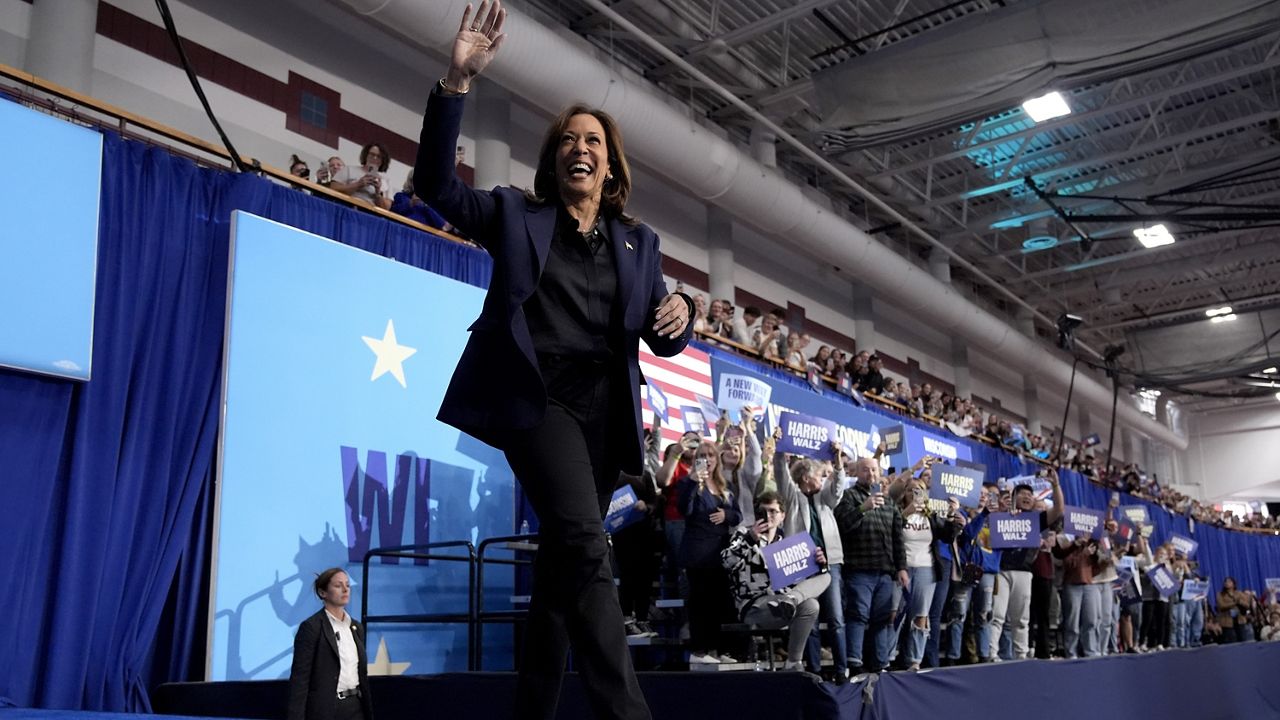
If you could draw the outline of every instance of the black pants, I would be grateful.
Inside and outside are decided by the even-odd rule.
[[[721,640],[721,624],[736,621],[732,612],[732,601],[727,573],[722,567],[689,567],[687,571],[690,588],[688,607],[690,638],[690,651],[701,654],[724,651]]]
[[[595,717],[603,719],[647,720],[651,717],[636,680],[628,648],[602,520],[616,482],[620,464],[613,449],[620,428],[631,432],[629,403],[624,424],[610,408],[622,407],[618,398],[612,396],[607,375],[573,368],[551,373],[544,367],[550,395],[563,400],[550,402],[543,422],[532,430],[516,433],[506,447],[506,457],[539,519],[539,548],[534,563],[533,589],[516,692],[516,718],[547,720],[554,719],[570,643]]]
[[[1143,600],[1143,620],[1141,628],[1141,641],[1150,649],[1166,645],[1171,617],[1171,609],[1168,602],[1162,602],[1158,600]]]
[[[1049,616],[1051,595],[1053,591],[1053,579],[1043,578],[1033,575],[1031,587],[1030,622],[1034,646],[1034,657],[1040,659],[1050,659],[1049,629]]]
[[[652,521],[642,520],[613,535],[613,546],[618,567],[621,608],[624,615],[633,615],[637,621],[646,621],[658,568],[655,554],[659,546],[656,541]]]

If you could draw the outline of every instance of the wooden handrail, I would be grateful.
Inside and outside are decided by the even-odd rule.
[[[234,165],[231,153],[223,147],[103,101],[38,77],[22,70],[0,63],[0,76],[13,80],[44,94],[72,102],[76,105],[115,119],[119,131],[124,132],[130,125],[228,162],[228,168]],[[421,223],[305,179],[299,178],[270,164],[243,155],[239,157],[245,166],[253,167],[255,171],[298,189],[304,189],[314,194],[382,217],[453,242],[472,247],[476,244],[455,235]],[[69,116],[82,121],[86,119],[70,111]],[[62,110],[54,105],[55,112]]]

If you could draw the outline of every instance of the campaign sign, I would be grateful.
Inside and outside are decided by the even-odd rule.
[[[722,413],[721,409],[710,399],[699,395],[695,395],[701,409],[707,428],[705,432],[709,433],[710,430],[715,428]]]
[[[1280,578],[1266,578],[1264,581],[1266,589],[1270,592],[1280,592]]]
[[[885,452],[889,455],[896,455],[902,451],[905,438],[904,425],[898,424],[887,428],[881,431],[880,435],[882,441],[885,445]]]
[[[1101,537],[1104,529],[1104,512],[1091,509],[1067,505],[1064,509],[1064,531],[1076,537],[1097,538]]]
[[[975,507],[979,504],[984,475],[981,471],[963,467],[935,464],[932,470],[932,481],[930,485],[930,497],[945,500],[951,497],[956,497],[962,506]]]
[[[1005,513],[991,513],[988,518],[992,549],[1035,548],[1040,547],[1040,513],[1025,512],[1017,514]]]
[[[705,435],[708,429],[708,422],[704,417],[701,408],[690,406],[680,406],[681,414],[684,421],[686,432],[696,432]]]
[[[836,423],[824,419],[791,412],[782,412],[779,417],[779,425],[782,429],[783,436],[777,445],[777,451],[821,459],[833,459],[831,444],[837,437]]]
[[[1198,542],[1192,539],[1182,535],[1174,533],[1170,538],[1170,542],[1176,551],[1181,553],[1187,558],[1194,558],[1198,547]]]
[[[618,489],[613,493],[604,522],[605,530],[610,533],[615,533],[642,518],[644,513],[635,510],[635,506],[638,500],[633,488],[629,485]]]
[[[767,408],[772,394],[772,386],[762,380],[743,374],[720,373],[715,402],[717,407],[730,409],[731,421],[740,422],[740,408],[745,404],[759,409],[758,415]]]
[[[1135,530],[1133,525],[1127,522],[1118,522],[1117,537],[1122,541],[1127,543],[1131,541],[1135,534]]]
[[[1101,444],[1101,439],[1097,432],[1086,437],[1084,441],[1084,447],[1091,447]]]
[[[655,384],[647,384],[646,386],[650,407],[654,413],[660,418],[663,425],[668,424],[668,410],[669,406],[668,401],[664,393]]]
[[[811,387],[817,390],[823,389],[823,382],[821,374],[817,366],[813,364],[810,364],[807,369],[807,379]]]
[[[1118,596],[1122,607],[1127,607],[1133,605],[1142,603],[1142,599],[1141,592],[1135,581],[1135,575],[1133,570],[1129,568],[1123,568],[1118,571]]]
[[[1205,580],[1200,580],[1186,579],[1183,584],[1182,597],[1182,601],[1197,601],[1207,598],[1209,590],[1209,581]]]
[[[1126,505],[1119,507],[1121,514],[1133,524],[1139,527],[1150,524],[1148,510],[1145,505]]]
[[[762,552],[772,587],[776,590],[782,590],[820,571],[816,558],[816,546],[809,533],[804,532],[767,545]]]
[[[1165,565],[1159,564],[1148,570],[1146,574],[1148,578],[1162,597],[1167,597],[1173,594],[1177,591],[1177,582],[1175,578]]]

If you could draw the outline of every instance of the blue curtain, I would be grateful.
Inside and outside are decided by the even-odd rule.
[[[92,381],[82,384],[0,369],[0,455],[6,467],[7,520],[0,524],[0,574],[10,587],[5,630],[0,636],[0,704],[131,712],[149,710],[148,689],[163,680],[197,679],[202,670],[207,594],[208,542],[224,329],[230,212],[239,208],[481,287],[487,287],[491,262],[483,253],[258,178],[200,168],[165,151],[105,136]]]

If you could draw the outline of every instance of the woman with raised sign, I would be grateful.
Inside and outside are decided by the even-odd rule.
[[[493,273],[484,305],[440,408],[439,419],[503,451],[539,519],[539,544],[515,702],[520,717],[554,718],[571,639],[593,713],[600,718],[650,718],[631,664],[602,519],[620,470],[640,475],[642,462],[639,340],[660,356],[673,356],[687,346],[692,300],[665,288],[657,234],[625,211],[633,182],[618,123],[604,111],[580,104],[567,107],[552,122],[540,145],[532,190],[501,187],[488,191],[468,188],[455,174],[455,154],[467,91],[500,51],[506,14],[499,0],[485,0],[474,14],[468,5],[454,40],[448,69],[429,95],[414,174],[415,193],[493,256]]]
[[[907,590],[908,600],[906,611],[909,628],[904,634],[902,654],[907,670],[919,670],[930,631],[930,611],[936,586],[943,573],[950,573],[949,564],[945,567],[938,553],[938,543],[951,544],[967,520],[959,511],[959,504],[955,497],[948,499],[946,512],[932,512],[929,507],[927,478],[913,480],[901,501],[901,512],[904,518],[903,541],[906,552],[907,569],[910,580]]]

